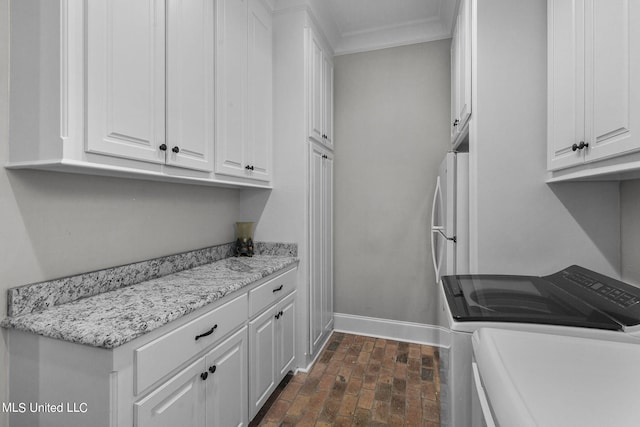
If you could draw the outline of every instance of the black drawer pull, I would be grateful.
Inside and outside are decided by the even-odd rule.
[[[273,293],[275,293],[282,290],[283,289],[283,285],[280,285],[279,287],[273,290]]]
[[[197,335],[195,338],[196,342],[199,339],[210,335],[217,329],[218,325],[216,324],[208,331],[200,335]]]

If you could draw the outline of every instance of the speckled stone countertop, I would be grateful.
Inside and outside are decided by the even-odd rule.
[[[6,328],[14,328],[57,339],[104,348],[115,348],[200,308],[297,262],[297,258],[290,256],[257,255],[249,258],[245,257],[239,258],[231,257],[150,280],[51,307],[46,310],[5,318],[0,325]]]

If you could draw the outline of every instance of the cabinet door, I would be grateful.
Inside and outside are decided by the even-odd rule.
[[[249,344],[250,348],[249,375],[250,380],[249,389],[249,414],[251,420],[269,397],[276,385],[276,374],[275,370],[276,362],[276,312],[275,307],[273,307],[249,323]]]
[[[459,69],[458,80],[459,87],[457,105],[457,116],[459,120],[458,129],[460,131],[465,127],[471,114],[471,17],[470,0],[462,0],[460,5],[459,20],[460,31],[458,41],[458,48],[459,52],[457,65]]]
[[[585,140],[584,128],[585,124],[584,110],[585,100],[584,89],[585,85],[584,76],[585,57],[584,52],[584,0],[548,0],[548,169],[553,170],[582,163],[584,155],[583,150],[572,150],[573,144]]]
[[[322,47],[319,40],[311,29],[308,29],[309,63],[308,62],[309,84],[309,137],[319,142],[323,143],[323,122],[323,68],[324,64]]]
[[[322,135],[324,144],[333,149],[333,84],[334,66],[331,58],[324,54],[323,59],[323,131]]]
[[[322,187],[322,220],[323,224],[322,231],[322,319],[323,332],[330,331],[333,326],[333,224],[333,158],[331,154],[327,154],[323,162]]]
[[[165,137],[165,0],[144,0],[133,2],[126,0],[86,2],[87,36],[87,137],[86,148],[88,152],[158,163],[165,163],[165,153],[159,149]]]
[[[325,294],[323,290],[323,217],[323,159],[324,153],[311,144],[310,173],[310,192],[309,196],[310,204],[310,252],[309,256],[310,268],[310,305],[309,309],[310,323],[310,350],[313,355],[318,351],[323,335],[323,311],[324,303],[323,298]]]
[[[249,174],[251,178],[269,181],[271,177],[272,129],[272,19],[270,10],[263,0],[249,0],[248,70],[249,88],[248,92],[249,100],[248,134],[247,163],[252,167]]]
[[[451,133],[452,141],[455,141],[458,136],[467,124],[471,114],[471,9],[469,0],[461,0],[451,45],[452,112],[451,121],[452,119]]]
[[[247,326],[243,328],[213,350],[206,357],[206,367],[208,375],[206,382],[206,425],[211,426],[248,426],[248,397],[247,388],[248,384],[247,369]]]
[[[205,427],[205,389],[202,375],[205,371],[205,359],[201,358],[142,400],[134,404],[134,414],[137,427],[167,427],[184,426]]]
[[[227,174],[237,176],[244,176],[246,169],[246,145],[248,124],[247,119],[247,47],[248,25],[247,20],[248,0],[217,0],[217,7],[216,84],[217,122],[215,163],[217,173]]]
[[[277,320],[277,340],[278,353],[277,357],[278,363],[277,369],[278,381],[280,381],[292,367],[295,361],[295,291],[290,296],[286,297],[279,305],[279,312],[282,311],[282,313]]]
[[[640,42],[636,28],[640,23],[640,14],[634,1],[622,0],[609,1],[585,0],[585,57],[586,113],[586,140],[589,144],[585,157],[586,162],[622,154],[640,149],[639,122],[640,110],[637,105],[640,100],[640,86],[637,82],[640,71]],[[631,35],[636,30],[635,36]]]
[[[458,93],[460,89],[459,84],[459,75],[460,71],[459,66],[459,60],[458,56],[460,51],[459,46],[459,30],[460,26],[459,23],[460,19],[458,15],[456,20],[451,43],[451,128],[450,126],[451,134],[451,141],[453,142],[457,138],[459,126],[458,128],[459,121],[458,116],[458,102],[459,98]]]
[[[209,172],[213,170],[214,128],[214,24],[214,2],[207,0],[168,0],[166,37],[167,43],[167,164]]]

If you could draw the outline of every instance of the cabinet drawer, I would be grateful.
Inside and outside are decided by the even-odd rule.
[[[247,295],[245,294],[234,299],[167,334],[135,350],[136,395],[140,393],[167,374],[174,370],[224,336],[244,323],[247,318],[248,308]]]
[[[297,269],[294,268],[276,277],[253,289],[249,293],[249,317],[253,317],[267,307],[288,294],[296,288],[296,275]]]

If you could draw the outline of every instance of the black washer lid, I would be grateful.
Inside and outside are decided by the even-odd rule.
[[[443,276],[442,281],[449,306],[455,321],[509,322],[543,324],[582,327],[612,330],[622,330],[622,326],[605,314],[599,311],[550,282],[542,278],[530,276],[500,275],[458,275],[454,276]]]

